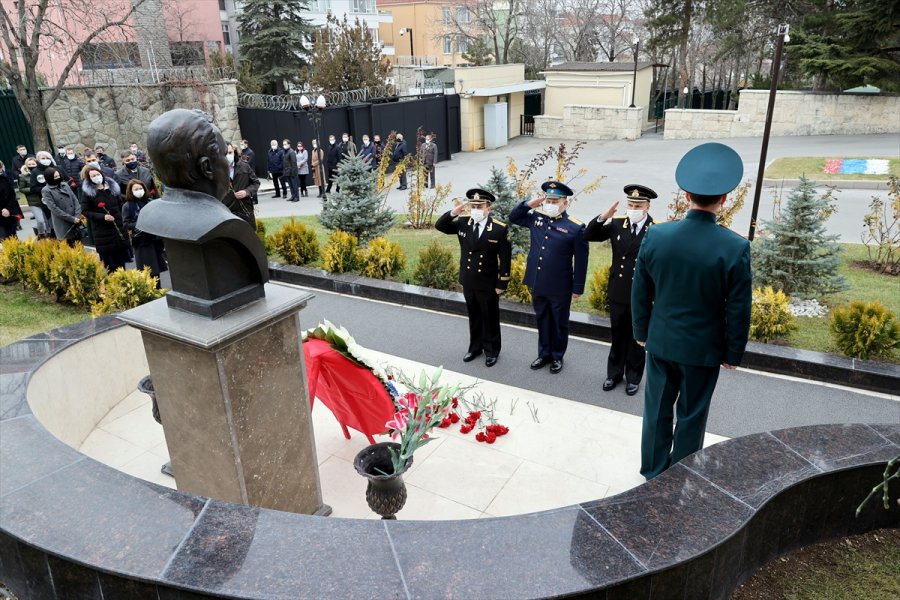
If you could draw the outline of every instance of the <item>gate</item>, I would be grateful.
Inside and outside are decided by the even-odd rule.
[[[320,143],[324,149],[330,133],[339,140],[343,132],[349,133],[359,148],[363,134],[380,134],[384,142],[391,131],[403,133],[411,152],[415,148],[415,133],[420,126],[426,132],[433,132],[438,150],[438,161],[450,160],[452,153],[461,151],[460,116],[460,102],[457,94],[441,95],[405,100],[394,99],[386,102],[374,103],[361,102],[347,105],[329,107],[321,111]],[[297,107],[293,110],[238,107],[238,115],[241,132],[256,154],[256,170],[259,176],[266,175],[266,157],[270,141],[275,138],[281,146],[281,139],[290,139],[293,147],[299,139],[307,149],[311,149],[311,140],[315,138],[315,129],[309,115]]]
[[[32,130],[12,90],[0,90],[0,158],[8,168],[11,168],[10,161],[15,155],[15,149],[17,145],[24,144],[32,155],[37,150],[34,146]]]

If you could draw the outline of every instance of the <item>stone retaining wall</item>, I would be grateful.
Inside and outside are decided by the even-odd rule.
[[[640,138],[644,107],[629,108],[625,107],[589,105],[564,105],[562,117],[550,116],[535,116],[534,138],[594,140],[618,139],[633,140]]]
[[[237,109],[238,105],[236,81],[227,80],[214,82],[167,82],[139,86],[125,85],[68,87],[63,89],[57,100],[47,111],[48,123],[53,142],[74,145],[79,151],[85,146],[94,147],[96,143],[105,144],[107,153],[119,163],[119,152],[134,142],[145,149],[146,131],[151,121],[162,113],[175,108],[202,109],[213,116],[226,141],[235,141],[241,138]]]
[[[852,135],[900,132],[900,95],[827,94],[791,91],[777,91],[771,133],[775,136],[808,135]],[[668,109],[665,113],[664,139],[701,139],[763,136],[769,90],[741,90],[738,111]]]

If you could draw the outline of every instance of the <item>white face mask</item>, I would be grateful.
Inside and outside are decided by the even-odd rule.
[[[368,147],[370,143],[369,140],[364,140],[363,142],[364,146]]]
[[[288,150],[290,149],[290,145],[289,144],[285,144],[284,146],[283,144],[283,149]]]
[[[51,161],[52,160],[43,158],[39,160],[39,163],[44,166],[49,166],[51,163]]]
[[[88,165],[97,168],[99,168],[99,162],[95,160],[88,163]]]
[[[349,140],[350,139],[346,136],[345,136],[341,138],[343,142],[348,142]]]
[[[640,222],[644,218],[645,214],[643,210],[639,210],[627,209],[626,212],[630,222],[633,224]]]
[[[91,175],[91,180],[95,185],[99,185],[103,183],[103,177],[100,175]]]
[[[133,196],[136,198],[140,199],[144,197],[144,190],[141,188],[134,188],[132,191]]]
[[[18,151],[18,154],[23,157],[27,155],[27,150],[23,149]]]
[[[271,145],[271,149],[276,150],[277,148],[277,143],[272,143]]]
[[[233,164],[234,160],[234,158],[233,154],[230,153],[226,155],[226,159],[229,164]]]
[[[334,144],[335,142],[335,138],[329,138],[329,142],[330,144]]]
[[[471,209],[471,218],[476,222],[481,222],[485,217],[485,213],[484,209]]]
[[[312,144],[312,148],[317,148],[317,142],[313,141]]]
[[[426,137],[425,142],[428,144],[430,144],[432,140],[431,139],[430,137]]]
[[[544,202],[542,206],[543,212],[547,215],[552,217],[558,215],[560,211],[560,206],[557,204],[553,204],[548,202]]]
[[[69,160],[73,160],[75,157],[75,156],[74,152],[70,152],[66,154],[66,156]]]
[[[130,148],[132,152],[136,152],[138,149],[138,147],[136,145],[132,145]]]

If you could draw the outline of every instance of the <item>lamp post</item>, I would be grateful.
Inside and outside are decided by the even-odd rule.
[[[640,41],[637,37],[634,40],[635,47],[634,56],[633,85],[632,86],[632,96],[631,103],[629,108],[635,108],[636,77],[638,64],[638,57],[640,49]]]
[[[780,24],[776,32],[777,38],[771,73],[771,84],[761,148],[758,172],[754,195],[748,239],[750,242],[754,239],[766,160],[777,87],[780,75],[780,65],[784,43],[790,41],[788,33],[790,25]]]
[[[402,28],[399,30],[399,34],[401,37],[408,33],[409,34],[410,50],[411,64],[415,64],[414,63],[413,28]]]
[[[314,107],[310,100],[306,95],[302,95],[300,99],[300,104],[301,108],[307,116],[310,122],[314,126],[315,138],[317,143],[316,148],[312,150],[317,153],[322,150],[320,136],[320,128],[322,116],[322,112],[326,106],[326,101],[323,95],[318,95]],[[321,159],[319,159],[317,168],[322,170],[320,176],[320,181],[324,181],[324,169]],[[320,156],[324,157],[324,152]]]
[[[688,98],[687,96],[689,92],[689,87],[685,86],[682,91],[682,93],[684,97],[684,105],[683,107],[685,110],[689,108],[688,105]]]

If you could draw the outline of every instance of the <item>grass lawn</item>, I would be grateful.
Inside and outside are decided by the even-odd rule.
[[[809,179],[816,181],[867,180],[886,181],[890,175],[900,176],[900,159],[888,157],[788,157],[775,160],[765,171],[765,178],[772,179],[797,179],[800,175],[804,175]],[[854,174],[830,174],[824,172],[825,162],[829,158],[861,159],[889,159],[889,175]]]
[[[90,309],[57,303],[52,297],[39,294],[29,290],[23,290],[19,282],[9,284],[0,284],[0,304],[4,307],[0,314],[0,345],[5,345],[34,334],[91,318]]]

